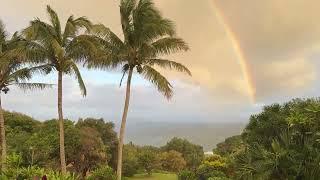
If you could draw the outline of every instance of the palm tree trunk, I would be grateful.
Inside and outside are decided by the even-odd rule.
[[[62,72],[59,71],[58,74],[58,106],[59,124],[60,142],[60,153],[61,171],[62,173],[66,173],[66,167],[65,152],[64,135],[64,122],[63,118],[62,103]]]
[[[133,68],[131,68],[130,67],[127,81],[126,90],[125,103],[123,113],[121,124],[119,139],[118,149],[118,153],[117,170],[117,180],[121,180],[122,170],[122,159],[123,147],[124,139],[126,124],[127,117],[129,105],[130,96],[131,82],[133,72]]]
[[[5,131],[4,118],[3,111],[1,103],[1,94],[0,97],[0,124],[1,140],[1,167],[3,171],[5,169],[6,159],[6,142]]]

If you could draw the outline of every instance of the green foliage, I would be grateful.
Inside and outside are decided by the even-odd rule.
[[[147,174],[151,175],[152,171],[156,168],[157,168],[157,164],[158,165],[156,161],[156,153],[152,147],[144,147],[139,150],[138,158],[138,162],[140,166]]]
[[[200,164],[202,161],[204,157],[204,154],[203,149],[201,146],[193,144],[187,140],[186,139],[174,138],[171,140],[163,147],[161,148],[165,151],[168,151],[173,150],[181,153],[183,157],[187,163],[187,167],[192,169],[196,169]]]
[[[46,177],[50,180],[76,180],[80,179],[79,177],[72,173],[68,172],[64,174],[61,173],[56,171],[49,171],[46,173]]]
[[[222,156],[232,156],[236,154],[240,151],[242,151],[245,147],[245,145],[243,141],[241,136],[239,135],[235,136],[233,136],[225,139],[225,141],[217,144],[217,146],[214,150],[213,148],[213,152]]]
[[[3,172],[3,176],[4,175],[10,179],[33,179],[35,177],[41,177],[45,174],[45,170],[41,168],[32,166],[28,167],[12,168],[9,168]]]
[[[171,98],[173,94],[172,90],[172,86],[166,78],[158,71],[154,68],[157,67],[182,72],[191,75],[191,73],[183,64],[162,58],[174,53],[181,51],[187,51],[189,48],[187,44],[180,38],[176,37],[174,23],[168,19],[162,17],[159,11],[151,0],[141,0],[137,1],[127,0],[121,0],[120,7],[121,22],[124,39],[119,37],[108,28],[102,25],[97,25],[92,28],[91,32],[100,38],[105,55],[99,58],[94,59],[87,65],[91,68],[105,69],[112,67],[122,67],[123,72],[123,76],[130,74],[135,70],[144,78],[149,81],[167,98]]]
[[[131,177],[135,174],[138,173],[139,169],[140,169],[138,159],[138,147],[132,144],[132,143],[128,143],[130,144],[124,145],[123,160],[123,175],[127,177]]]
[[[102,140],[105,150],[106,151],[108,156],[106,157],[108,162],[108,165],[114,168],[116,167],[117,155],[118,140],[117,135],[114,129],[114,123],[110,122],[106,122],[102,119],[87,118],[85,119],[79,119],[76,125],[77,128],[87,127],[95,129],[100,135],[100,139]]]
[[[4,94],[7,94],[9,90],[9,86],[15,85],[20,88],[25,89],[23,90],[43,89],[47,87],[51,87],[52,86],[47,84],[41,83],[28,83],[27,81],[31,79],[34,73],[40,69],[37,67],[29,67],[30,64],[27,64],[29,57],[28,55],[31,49],[27,48],[27,43],[23,37],[16,31],[10,39],[1,20],[0,21],[0,71],[2,72],[0,75],[1,82],[0,83],[0,91],[4,92]]]
[[[160,160],[161,168],[166,171],[171,172],[179,172],[185,168],[186,166],[186,162],[182,156],[182,154],[176,151],[172,150],[168,151],[170,152],[165,152],[161,153],[159,158]]]
[[[102,166],[98,168],[91,172],[91,173],[87,179],[88,180],[116,180],[116,176],[112,168],[108,166]]]
[[[97,41],[90,35],[81,34],[79,33],[85,30],[90,30],[92,23],[85,17],[74,18],[71,14],[66,23],[63,30],[57,13],[49,6],[47,6],[47,13],[50,19],[49,23],[42,21],[38,18],[30,22],[30,26],[24,29],[22,33],[28,42],[26,47],[32,49],[28,58],[34,63],[41,64],[41,72],[50,73],[53,69],[63,74],[74,75],[77,81],[82,94],[86,96],[86,88],[80,72],[77,66],[76,62],[91,58],[96,55],[97,49],[96,51]]]
[[[202,180],[202,179],[205,180],[209,178],[227,178],[226,172],[227,168],[227,162],[226,158],[219,156],[221,155],[214,154],[214,155],[207,157],[198,168],[197,170],[197,174],[198,178]]]
[[[8,166],[17,169],[17,168],[21,169],[35,166],[48,169],[58,169],[59,165],[59,130],[57,120],[52,120],[41,122],[35,120],[23,114],[10,112],[5,112],[5,115],[8,119],[8,123],[6,127],[9,151],[9,155],[7,159]],[[76,124],[69,120],[64,120],[67,162],[69,165],[69,170],[78,174],[85,176],[89,172],[99,167],[107,162],[111,164],[114,149],[117,143],[117,139],[113,123],[104,122],[102,118],[98,120],[90,118],[85,120],[81,120]]]
[[[107,157],[107,153],[105,145],[104,145],[99,132],[95,129],[90,127],[81,127],[79,130],[80,136],[80,140],[77,145],[79,147],[69,159],[73,164],[73,168],[76,172],[81,173],[85,176],[87,172],[88,172],[96,168],[101,164],[102,164],[106,163]]]
[[[182,170],[184,171],[179,172],[178,177],[179,180],[197,180],[197,178],[196,174],[192,171],[186,170]]]
[[[244,139],[246,143],[246,148],[240,153],[236,157],[235,163],[237,171],[237,177],[240,179],[316,179],[320,176],[320,170],[319,165],[320,161],[320,157],[318,153],[320,149],[319,139],[320,135],[319,109],[320,103],[319,99],[311,99],[303,100],[297,99],[282,105],[273,105],[264,108],[263,112],[252,117],[250,122],[243,134]]]

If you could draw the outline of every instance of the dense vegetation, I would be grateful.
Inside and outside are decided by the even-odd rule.
[[[174,178],[176,174],[180,180],[223,180],[232,179],[249,180],[262,179],[271,180],[275,179],[286,180],[319,179],[320,175],[320,120],[320,99],[297,99],[281,105],[275,104],[265,107],[261,113],[251,116],[249,123],[241,135],[228,138],[213,150],[214,155],[204,156],[203,148],[184,139],[174,138],[161,147],[145,146],[138,146],[132,143],[124,144],[125,129],[128,112],[132,77],[136,72],[154,85],[168,99],[173,96],[172,85],[155,67],[178,71],[191,75],[190,71],[182,64],[162,58],[176,52],[188,50],[188,45],[181,39],[176,36],[174,23],[162,16],[151,0],[120,0],[121,25],[123,38],[119,37],[108,28],[101,24],[95,25],[84,17],[75,18],[71,15],[63,27],[56,12],[47,5],[49,21],[37,19],[31,21],[29,26],[19,32],[15,33],[9,38],[4,26],[0,21],[0,96],[7,94],[10,86],[15,85],[26,90],[43,89],[52,85],[28,82],[34,74],[45,75],[55,70],[58,76],[57,89],[58,119],[39,121],[22,114],[4,111],[0,104],[1,175],[0,179],[31,179],[45,176],[49,179],[95,179],[120,180],[122,175],[133,178],[161,177]],[[91,68],[107,70],[111,68],[122,68],[123,74],[122,80],[126,75],[126,94],[119,137],[114,129],[114,124],[101,119],[87,118],[75,122],[63,118],[62,92],[62,75],[74,75],[84,96],[87,92],[78,67],[81,63],[87,68]]]
[[[261,113],[251,116],[249,123],[241,135],[228,138],[223,142],[218,144],[214,151],[214,155],[206,158],[196,171],[185,171],[180,173],[180,179],[233,179],[254,180],[258,179],[267,180],[277,179],[281,180],[290,179],[298,180],[303,179],[318,179],[320,175],[320,158],[319,154],[320,130],[320,99],[308,99],[304,100],[296,99],[284,104],[275,104],[265,107]]]
[[[6,126],[8,145],[7,170],[3,172],[3,178],[6,174],[9,178],[24,176],[29,178],[46,174],[51,175],[60,168],[59,155],[59,128],[55,119],[41,122],[23,114],[5,111],[4,116],[7,121]],[[116,167],[117,145],[118,141],[116,133],[114,130],[114,124],[110,122],[106,122],[102,119],[87,118],[85,119],[80,119],[76,122],[68,120],[64,120],[66,148],[66,158],[67,170],[74,174],[74,178],[79,177],[96,178],[101,176],[101,180],[107,177],[115,177],[114,170]],[[124,163],[123,172],[125,176],[132,177],[137,174],[141,174],[145,173],[151,176],[153,172],[160,172],[177,173],[185,169],[193,169],[197,165],[189,162],[201,162],[204,154],[202,147],[193,144],[184,139],[174,138],[163,147],[143,146],[138,146],[131,143],[124,146]]]
[[[139,146],[129,143],[124,146],[123,172],[124,176],[134,179],[140,177],[174,177],[169,174],[178,174],[179,179],[183,180],[232,179],[241,179],[245,180],[256,179],[316,179],[320,176],[319,162],[320,124],[318,120],[320,111],[320,99],[310,99],[304,100],[296,99],[282,105],[276,104],[264,107],[263,112],[251,116],[249,123],[241,135],[228,138],[223,142],[219,143],[213,151],[214,155],[204,157],[203,148],[184,139],[174,138],[162,147],[144,146]],[[23,177],[29,179],[34,176],[45,174],[49,177],[62,177],[57,171],[59,167],[59,144],[58,125],[54,119],[41,122],[20,113],[5,112],[7,138],[8,146],[7,169],[2,173],[2,177]],[[106,122],[102,119],[87,118],[76,121],[64,120],[65,132],[67,169],[71,174],[67,173],[63,175],[72,179],[83,177],[90,179],[112,179],[116,178],[114,169],[116,169],[117,144],[118,140],[113,123]]]
[[[179,71],[191,75],[190,71],[183,64],[163,58],[173,53],[190,49],[185,41],[177,36],[174,23],[170,20],[163,17],[160,12],[155,6],[152,0],[120,0],[120,20],[123,37],[119,37],[103,24],[94,24],[85,17],[75,17],[71,14],[63,25],[58,15],[48,4],[47,9],[48,21],[37,18],[30,21],[30,25],[9,38],[4,26],[0,21],[0,92],[8,93],[8,86],[15,85],[24,89],[42,89],[51,85],[27,82],[35,74],[47,75],[53,71],[57,72],[57,97],[58,121],[59,127],[57,133],[54,121],[45,123],[49,130],[59,134],[59,143],[60,169],[63,175],[67,173],[67,141],[65,131],[72,127],[69,122],[65,123],[63,116],[63,75],[72,75],[76,78],[83,96],[87,94],[85,84],[78,67],[81,63],[85,67],[105,70],[122,68],[123,75],[120,84],[127,73],[125,101],[118,142],[117,161],[117,179],[121,180],[122,173],[123,149],[126,123],[129,107],[132,77],[137,73],[150,82],[169,100],[173,94],[172,84],[156,68],[160,68]],[[94,127],[85,127],[72,133],[79,133],[81,144],[91,145],[93,138],[97,144],[87,147],[96,152],[94,157],[104,154],[97,138],[98,134],[93,131]],[[6,171],[7,147],[5,125],[5,120],[0,100],[1,169]],[[86,172],[90,168],[82,166],[90,166],[97,161],[88,161],[84,162],[78,162],[74,165]],[[70,147],[77,148],[73,140]],[[35,133],[41,136],[47,134],[40,132]],[[79,147],[81,151],[90,151]]]

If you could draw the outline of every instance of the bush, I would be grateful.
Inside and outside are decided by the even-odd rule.
[[[68,173],[62,174],[59,172],[54,171],[50,171],[46,173],[46,175],[47,179],[52,180],[75,180],[79,179],[75,174],[67,172]]]
[[[207,180],[232,180],[230,178],[222,177],[211,177]]]
[[[178,179],[181,180],[197,180],[196,174],[194,172],[186,170],[181,171],[178,175]]]
[[[36,167],[28,167],[26,168],[8,168],[4,171],[2,172],[2,176],[5,177],[7,177],[9,179],[33,179],[35,177],[40,177],[44,174],[44,170],[40,168]],[[5,179],[4,177],[3,179]]]
[[[101,167],[97,169],[92,172],[91,171],[91,175],[86,179],[89,180],[116,180],[116,176],[112,168],[108,166],[101,166]]]

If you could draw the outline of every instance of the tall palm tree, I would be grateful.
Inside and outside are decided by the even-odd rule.
[[[40,66],[31,68],[27,67],[26,62],[28,53],[26,48],[26,41],[23,39],[16,33],[9,39],[3,24],[0,19],[0,114],[1,152],[1,167],[5,169],[6,151],[5,123],[1,101],[2,94],[7,94],[9,90],[9,86],[15,85],[23,89],[41,89],[52,86],[51,85],[42,83],[28,83],[27,80],[30,80],[33,74],[39,70],[42,70]]]
[[[173,96],[172,86],[164,76],[153,67],[156,66],[167,69],[173,69],[191,75],[191,72],[182,64],[162,58],[172,53],[189,50],[188,46],[182,39],[175,36],[175,27],[173,22],[161,16],[160,12],[156,9],[152,0],[121,0],[120,9],[123,38],[119,37],[109,29],[101,25],[97,25],[92,28],[92,32],[102,39],[100,39],[106,54],[104,57],[95,59],[88,63],[90,68],[97,68],[104,69],[112,67],[122,66],[123,76],[120,82],[120,86],[125,75],[127,75],[125,102],[122,118],[119,139],[117,173],[117,178],[120,180],[122,171],[122,153],[126,123],[129,105],[131,86],[131,80],[135,70],[147,80],[154,84],[158,90],[167,98],[169,99]]]
[[[82,95],[86,96],[86,88],[76,63],[81,60],[87,58],[95,52],[95,47],[92,36],[84,34],[80,34],[81,30],[89,30],[91,26],[91,22],[87,18],[83,17],[75,18],[71,15],[67,20],[64,30],[62,29],[58,15],[50,6],[47,6],[47,12],[49,16],[50,23],[47,23],[38,19],[36,19],[30,22],[30,26],[23,31],[23,33],[28,40],[34,40],[29,45],[33,52],[36,56],[38,61],[33,61],[39,63],[45,63],[48,69],[56,70],[58,75],[58,113],[59,123],[60,145],[60,153],[61,169],[62,173],[66,173],[65,143],[64,145],[64,123],[62,107],[62,102],[63,94],[62,90],[63,82],[62,75],[74,75],[78,82]]]

